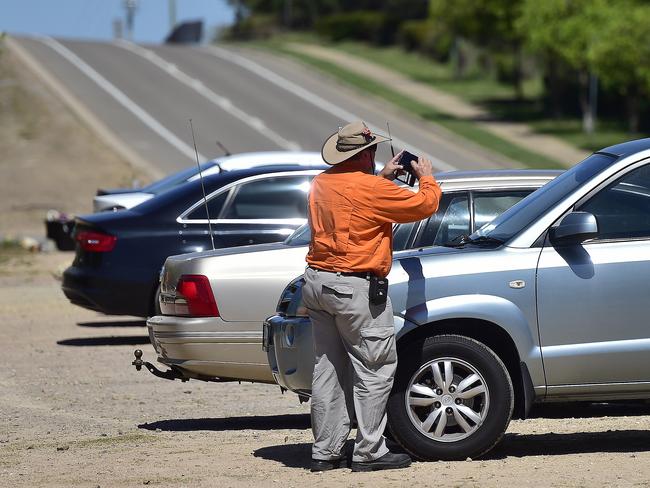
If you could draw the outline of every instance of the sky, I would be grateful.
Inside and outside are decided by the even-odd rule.
[[[11,34],[46,35],[57,37],[109,40],[113,38],[113,19],[120,18],[124,24],[125,12],[123,0],[0,0],[0,30]],[[144,43],[161,43],[170,31],[169,8],[169,0],[136,0],[138,5],[134,21],[134,41]],[[212,27],[231,23],[235,14],[225,0],[176,0],[176,21],[204,19],[204,36],[208,35]]]

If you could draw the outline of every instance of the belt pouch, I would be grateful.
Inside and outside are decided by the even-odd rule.
[[[388,285],[389,283],[387,278],[382,278],[375,276],[371,276],[369,286],[369,300],[371,304],[376,305],[381,305],[386,303],[388,294]]]

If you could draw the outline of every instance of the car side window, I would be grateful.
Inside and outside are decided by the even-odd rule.
[[[474,220],[474,230],[478,229],[490,222],[506,210],[513,206],[532,192],[532,190],[521,190],[523,191],[477,192],[473,192]]]
[[[419,221],[417,222],[413,222],[402,224],[398,224],[395,228],[393,232],[393,251],[396,252],[406,250],[413,230],[418,223],[419,225]]]
[[[208,200],[208,208],[210,219],[214,220],[218,218],[231,191],[225,191],[214,196]],[[190,220],[207,220],[206,208],[202,200],[200,205],[194,209],[186,218]]]
[[[579,210],[591,213],[596,217],[599,231],[597,239],[603,240],[618,239],[650,238],[650,165],[646,165],[630,172],[602,190],[584,204]]]
[[[313,176],[307,175],[299,176],[281,176],[264,178],[241,184],[235,190],[235,195],[230,201],[221,218],[228,219],[276,219],[307,218],[307,197]]]
[[[463,192],[464,193],[444,194],[440,202],[438,210],[433,216],[429,218],[421,229],[414,244],[414,247],[425,247],[444,244],[464,234],[470,234],[470,228],[469,199],[467,193]]]

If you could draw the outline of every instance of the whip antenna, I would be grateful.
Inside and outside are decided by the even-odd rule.
[[[392,157],[395,157],[395,153],[392,141],[392,137],[391,136],[389,123],[388,121],[386,122],[388,134],[390,142],[390,146]]]
[[[214,240],[211,225],[211,221],[209,213],[208,204],[203,181],[202,172],[199,161],[198,154],[197,146],[196,145],[194,132],[193,128],[192,119],[189,120],[195,153],[197,166],[198,167],[201,185],[208,223],[209,232],[212,248],[212,250],[215,250]]]

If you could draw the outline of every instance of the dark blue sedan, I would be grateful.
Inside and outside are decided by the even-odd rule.
[[[120,314],[146,317],[156,312],[160,269],[168,256],[210,249],[212,245],[208,228],[210,222],[215,248],[221,248],[281,241],[306,221],[307,196],[312,178],[326,167],[323,163],[309,166],[285,165],[261,167],[227,172],[204,178],[210,221],[207,217],[200,179],[170,190],[129,210],[94,214],[78,217],[75,224],[76,255],[73,264],[64,272],[62,288],[66,296],[72,303],[108,314]]]

